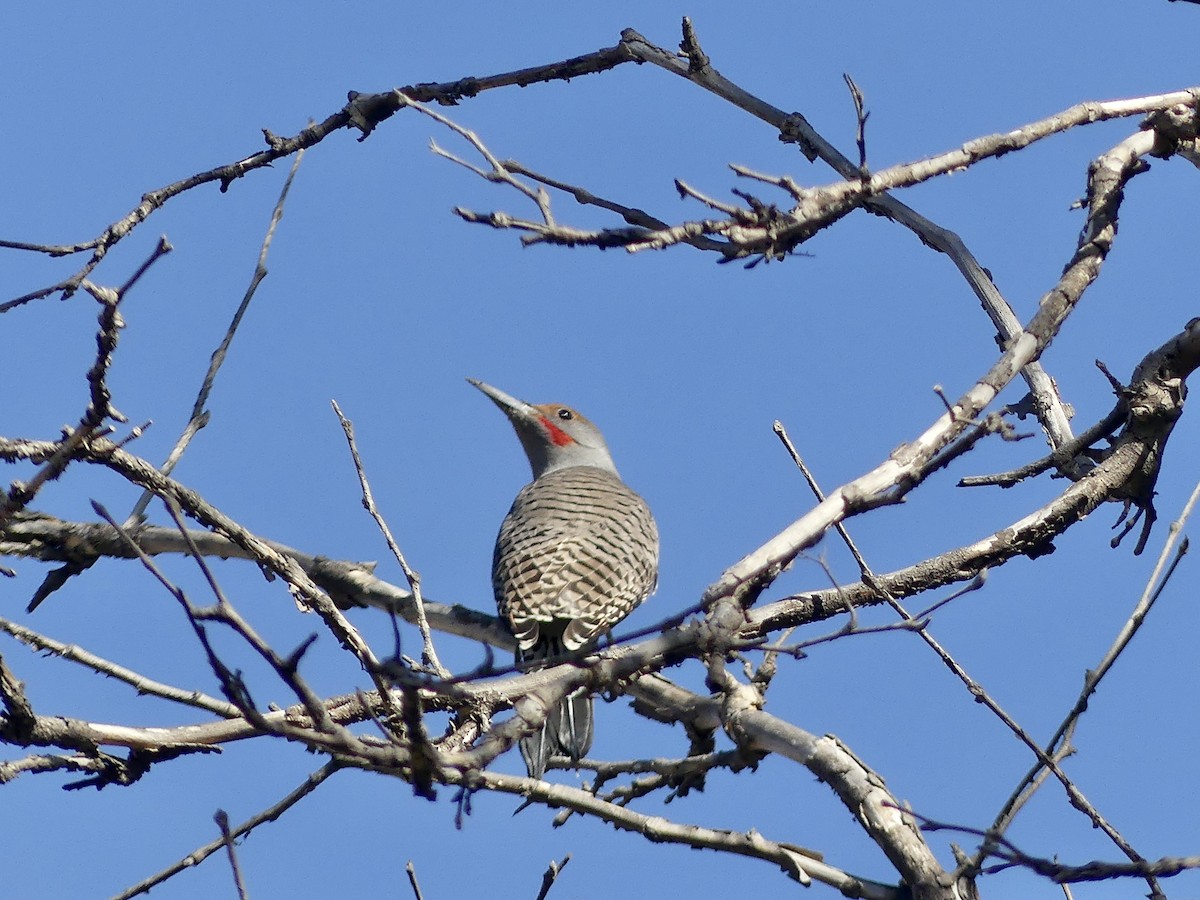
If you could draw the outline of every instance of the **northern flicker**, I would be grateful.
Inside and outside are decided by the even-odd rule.
[[[657,526],[645,501],[622,482],[601,433],[593,423],[572,408],[556,404],[530,405],[478,380],[468,379],[500,408],[510,420],[530,462],[533,478],[517,495],[499,530],[493,557],[493,586],[498,609],[517,641],[517,663],[527,663],[590,648],[647,597],[656,587],[659,549]],[[577,760],[588,752],[593,740],[592,698],[582,693],[566,697],[548,716],[543,728],[520,743],[530,777],[541,778],[550,757],[558,753]]]

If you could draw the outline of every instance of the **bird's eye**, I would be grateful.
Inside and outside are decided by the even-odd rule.
[[[560,408],[557,412],[558,417],[563,420],[570,420],[574,418],[573,412],[567,408]]]

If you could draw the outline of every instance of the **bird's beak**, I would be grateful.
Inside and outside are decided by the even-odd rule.
[[[488,384],[476,379],[468,378],[467,381],[486,395],[513,421],[527,421],[539,418],[537,410],[530,404],[520,400]]]

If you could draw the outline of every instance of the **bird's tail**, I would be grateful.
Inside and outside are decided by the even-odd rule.
[[[541,728],[520,742],[520,749],[531,778],[542,778],[551,755],[564,755],[574,760],[584,757],[592,745],[594,729],[592,697],[581,691],[566,696],[550,713]],[[530,664],[566,653],[560,639],[543,637],[531,650],[517,652],[517,662],[527,664],[527,668],[541,668]]]

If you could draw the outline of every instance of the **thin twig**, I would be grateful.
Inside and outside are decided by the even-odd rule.
[[[1104,818],[1060,767],[1056,759],[1042,748],[999,704],[932,635],[926,627],[912,628],[965,686],[975,700],[983,704],[1027,747],[1033,752],[1041,764],[1050,770],[1063,786],[1071,800],[1073,806],[1089,817],[1095,827],[1100,828],[1132,861],[1139,862],[1142,858],[1113,826]],[[873,584],[874,574],[845,529],[839,527],[838,532],[859,565],[866,584]],[[914,619],[899,601],[876,584],[886,602],[907,622]],[[804,470],[810,487],[819,501],[824,502],[824,496],[811,474]],[[783,440],[787,435],[780,424],[776,429]]]
[[[544,900],[563,869],[569,862],[571,858],[571,854],[567,853],[562,860],[557,862],[552,859],[543,875],[541,887],[537,895],[536,900]]]
[[[241,617],[223,595],[204,559],[198,554],[193,555],[217,597],[218,605],[215,610],[201,611],[194,607],[183,590],[169,580],[152,559],[138,548],[136,542],[102,505],[93,500],[93,507],[98,515],[114,527],[138,554],[142,564],[179,603],[204,651],[211,670],[220,682],[227,697],[239,710],[242,716],[258,728],[270,733],[275,732],[255,706],[240,675],[227,667],[217,653],[201,619],[213,619],[229,626],[271,666],[281,678],[296,694],[320,731],[327,733],[338,733],[342,730],[332,721],[324,704],[300,677],[297,670],[298,653],[284,660]],[[177,524],[182,528],[182,518],[177,506],[167,497],[163,501]]]
[[[506,159],[501,165],[511,173],[525,176],[555,189],[569,194],[581,205],[592,205],[620,215],[629,225],[652,231],[670,228],[668,223],[638,208],[626,206],[597,195],[586,189],[535,171],[516,160]],[[726,242],[715,241],[703,236],[697,236],[686,242],[699,249],[720,252],[729,248]]]
[[[245,693],[240,674],[231,673],[218,658],[209,641],[200,619],[210,619],[226,625],[241,637],[278,675],[304,705],[319,730],[328,733],[340,733],[340,729],[328,714],[326,704],[299,675],[299,664],[304,653],[317,636],[312,635],[288,656],[283,657],[245,620],[224,594],[207,560],[193,548],[192,556],[218,602],[215,610],[201,612],[193,607],[181,590],[172,587],[147,557],[142,557],[143,564],[178,597],[209,658],[210,665],[232,699],[239,696],[241,713],[255,724],[263,723],[262,718]],[[186,537],[186,528],[181,510],[173,498],[163,497],[163,503],[180,532]]]
[[[1096,861],[1076,866],[1064,864],[1055,859],[1035,857],[1021,851],[1009,839],[993,835],[981,829],[939,821],[907,809],[905,810],[919,820],[922,828],[928,831],[952,830],[980,837],[993,843],[992,855],[1005,861],[1002,865],[987,869],[992,872],[1019,866],[1057,882],[1092,882],[1123,877],[1141,877],[1155,885],[1159,876],[1167,877],[1200,868],[1200,855],[1180,857],[1165,857],[1155,860],[1140,860],[1129,863],[1107,863]],[[1160,891],[1156,896],[1165,897]]]
[[[228,840],[235,840],[243,837],[265,822],[275,821],[302,799],[310,794],[333,774],[342,767],[341,763],[332,760],[308,776],[299,786],[275,804],[247,820],[228,832]],[[202,862],[227,845],[227,837],[223,835],[216,840],[197,848],[172,865],[114,896],[111,900],[126,900],[146,893],[175,875]]]
[[[59,477],[73,459],[75,452],[82,443],[106,428],[106,420],[124,423],[126,419],[112,404],[107,377],[124,323],[119,312],[119,306],[130,290],[153,264],[173,249],[165,238],[161,238],[149,255],[119,289],[106,288],[86,281],[81,282],[100,306],[96,336],[97,354],[86,375],[89,388],[89,402],[77,425],[65,433],[59,449],[53,457],[43,465],[30,481],[21,484],[15,483],[7,493],[0,494],[0,529],[13,514],[26,506],[46,483]],[[29,612],[42,600],[43,596],[30,606]]]
[[[869,113],[865,108],[865,100],[862,92],[852,77],[847,73],[843,73],[843,78],[851,94],[856,114],[856,131],[855,140],[859,155],[858,171],[861,178],[870,178],[870,173],[867,163],[867,155],[865,133],[865,128]]]
[[[268,227],[260,248],[252,278],[218,348],[211,355],[209,366],[195,400],[189,420],[175,445],[160,468],[163,475],[170,475],[195,435],[208,424],[210,418],[207,403],[218,373],[225,360],[236,332],[260,284],[268,273],[266,263],[275,232],[282,218],[287,197],[305,152],[303,148],[297,152],[273,210]],[[142,518],[153,495],[151,491],[144,491],[135,504],[125,522],[126,527],[130,527]]]
[[[776,864],[792,879],[803,885],[817,881],[869,900],[898,900],[906,894],[904,890],[847,873],[811,856],[809,851],[788,843],[772,841],[755,830],[740,832],[674,822],[662,816],[649,816],[627,807],[601,800],[588,791],[571,786],[493,772],[489,770],[470,775],[479,788],[521,796],[546,805],[568,807],[609,823],[618,829],[649,837],[657,843],[669,843],[701,849],[707,849],[771,861]]]
[[[230,832],[228,814],[222,809],[218,809],[214,815],[214,819],[221,833],[223,843],[226,849],[239,900],[248,900],[248,895],[246,891],[235,847],[235,842]]]
[[[424,900],[424,898],[417,879],[414,863],[410,860],[406,863],[405,870],[414,895],[415,900]]]
[[[440,678],[449,678],[451,673],[442,666],[435,649],[422,598],[419,573],[410,567],[384,518],[378,511],[356,443],[353,424],[343,413],[337,401],[333,399],[332,405],[344,431],[362,492],[362,504],[379,528],[390,550],[399,563],[411,590],[417,619],[417,625],[423,641],[423,663]]]
[[[431,151],[470,170],[486,180],[510,185],[535,203],[546,225],[551,227],[555,224],[548,193],[541,187],[531,187],[515,177],[473,131],[464,127],[398,90],[394,93],[402,107],[410,107],[442,124],[469,142],[491,167],[487,171],[467,162],[445,150],[431,140]]]
[[[76,663],[102,675],[116,679],[130,685],[141,695],[149,695],[204,710],[229,719],[241,718],[241,712],[233,705],[197,690],[178,687],[155,681],[135,671],[92,653],[76,645],[60,642],[0,616],[0,629],[33,648],[51,653],[68,661]]]
[[[1158,559],[1133,610],[1112,644],[1097,665],[1085,673],[1084,684],[1079,696],[1046,745],[1050,753],[1067,744],[1069,737],[1099,686],[1140,628],[1188,549],[1190,541],[1185,537],[1181,538],[1183,529],[1200,499],[1200,483],[1196,484],[1177,521],[1172,522]],[[1026,774],[997,815],[988,833],[1001,834],[1008,828],[1020,807],[1031,796],[1044,765],[1039,761]],[[988,850],[985,844],[977,853],[971,864],[978,866]],[[1181,540],[1177,551],[1174,545]]]

